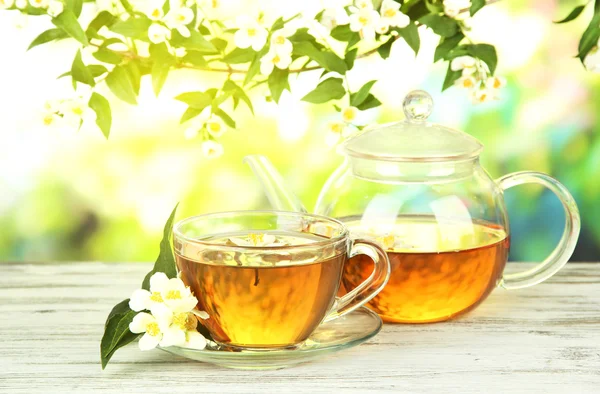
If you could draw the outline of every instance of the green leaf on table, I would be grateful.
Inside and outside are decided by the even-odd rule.
[[[176,100],[183,102],[190,107],[195,109],[202,110],[211,104],[214,97],[206,92],[195,91],[197,92],[189,92],[183,93],[175,97]]]
[[[436,48],[434,55],[434,63],[442,59],[445,59],[449,52],[456,48],[457,46],[464,37],[463,32],[458,32],[457,34],[451,37],[441,37],[440,42]]]
[[[471,0],[471,6],[469,10],[471,16],[475,15],[476,11],[477,12],[486,5],[486,0]]]
[[[213,42],[206,40],[203,35],[196,31],[190,28],[190,37],[184,37],[179,34],[177,30],[172,31],[172,35],[171,44],[176,47],[182,47],[188,50],[196,51],[201,54],[218,54],[219,51]],[[225,47],[227,43],[225,40]]]
[[[268,84],[271,94],[271,96],[276,103],[278,103],[282,93],[285,90],[290,90],[289,81],[288,82],[289,70],[282,70],[278,68],[274,68],[274,69],[268,78]]]
[[[454,82],[462,76],[462,70],[453,71],[451,68],[451,62],[449,62],[448,67],[443,85],[442,90],[443,91],[454,85]]]
[[[474,44],[470,45],[467,45],[466,48],[468,52],[471,56],[475,57],[481,60],[487,64],[490,70],[491,74],[494,74],[497,64],[497,56],[495,47],[491,45],[487,44]]]
[[[424,24],[430,28],[437,34],[444,37],[449,37],[454,36],[459,29],[457,22],[449,17],[436,14],[429,14],[420,18],[419,21],[420,23]]]
[[[67,9],[63,11],[60,15],[52,19],[52,23],[56,26],[61,29],[65,32],[71,37],[75,39],[84,45],[88,45],[88,40],[86,35],[78,21],[75,15],[72,11]]]
[[[175,58],[170,53],[165,42],[160,44],[151,44],[149,48],[149,52],[153,61],[151,72],[153,89],[153,90],[157,98],[168,76],[168,74],[171,68],[175,63]]]
[[[89,38],[93,38],[98,36],[98,31],[104,26],[110,26],[119,21],[119,18],[107,11],[102,11],[91,21],[86,30],[86,34]]]
[[[112,123],[112,115],[110,105],[107,99],[103,96],[95,92],[92,94],[88,104],[91,109],[96,113],[96,123],[103,133],[108,140],[110,132]]]
[[[179,204],[177,204],[173,210],[166,223],[163,232],[163,238],[160,244],[160,252],[153,268],[145,277],[142,283],[142,289],[149,290],[150,284],[150,278],[155,272],[164,272],[168,278],[173,278],[177,276],[177,270],[171,246],[171,237],[175,215]]]
[[[242,100],[248,107],[252,114],[254,114],[254,111],[252,103],[249,97],[246,93],[243,88],[238,85],[232,80],[228,79],[225,82],[222,89],[226,92],[232,92],[233,97]]]
[[[293,44],[293,53],[299,56],[306,56],[317,63],[326,70],[337,72],[343,75],[347,72],[347,67],[345,61],[332,52],[322,51],[310,42],[297,42]]]
[[[350,95],[350,105],[356,107],[360,106],[367,98],[372,87],[377,81],[378,80],[373,80],[364,84],[359,90],[359,91]]]
[[[116,66],[108,75],[105,80],[108,87],[115,96],[128,103],[133,105],[137,104],[137,94],[130,76],[130,74],[124,66]]]
[[[390,39],[378,47],[377,50],[378,54],[380,55],[382,59],[386,59],[389,58],[391,52],[391,48],[395,40],[391,37]]]
[[[130,343],[140,336],[140,334],[134,334],[129,329],[129,325],[137,313],[131,310],[128,304],[130,299],[126,299],[115,306],[111,311],[105,323],[105,328],[100,346],[101,361],[102,369],[104,369],[116,351],[120,348]]]
[[[596,45],[600,36],[600,12],[597,12],[593,17],[588,26],[584,32],[579,42],[578,49],[578,53],[577,57],[583,62],[583,61],[592,48]]]
[[[81,13],[83,4],[83,0],[65,0],[65,9],[68,9],[72,11],[75,15],[75,16],[79,17]]]
[[[236,124],[235,122],[226,112],[219,108],[213,108],[213,113],[221,118],[226,125],[232,128],[236,128]]]
[[[184,123],[189,120],[199,115],[202,111],[202,110],[190,107],[189,106],[180,119],[180,124]]]
[[[91,86],[95,86],[94,78],[91,72],[86,65],[85,65],[82,60],[81,52],[82,51],[78,50],[72,64],[71,69],[71,75],[74,81],[80,82]]]
[[[316,88],[303,97],[301,100],[316,104],[324,103],[332,100],[341,99],[347,93],[343,85],[343,80],[340,78],[330,78],[325,80],[318,84]]]
[[[123,61],[123,57],[117,53],[114,52],[103,47],[100,47],[97,51],[93,52],[92,56],[98,60],[105,63],[118,65]]]
[[[361,104],[357,105],[356,104],[356,108],[362,111],[377,107],[381,105],[381,103],[373,94],[369,93],[365,99]]]
[[[56,40],[64,39],[70,36],[63,30],[57,28],[53,28],[45,31],[39,35],[32,41],[27,50],[29,50],[39,45],[47,43]]]
[[[251,62],[254,59],[255,51],[249,48],[243,49],[239,48],[235,48],[230,52],[223,57],[223,62],[230,64],[239,64]]]
[[[355,60],[357,56],[358,51],[358,47],[347,52],[344,59],[345,62],[348,70],[352,69],[354,65]]]
[[[137,17],[128,19],[123,21],[119,21],[114,24],[110,26],[110,30],[115,33],[122,35],[126,37],[132,38],[144,41],[149,41],[148,34],[148,30],[152,22],[150,19],[144,16],[138,16]]]
[[[410,24],[403,28],[395,29],[415,53],[416,56],[420,48],[420,38],[418,30],[417,25],[411,22]]]

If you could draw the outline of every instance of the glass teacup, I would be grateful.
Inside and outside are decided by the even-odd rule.
[[[322,322],[343,316],[364,305],[383,289],[389,278],[390,264],[386,254],[376,243],[364,240],[352,240],[346,227],[339,221],[322,216],[291,212],[265,211],[237,211],[196,216],[178,222],[174,227],[174,247],[178,269],[184,282],[190,287],[199,301],[198,308],[207,312],[210,317],[203,322],[215,341],[223,345],[245,349],[272,349],[292,347],[303,343]],[[336,298],[344,264],[349,258],[363,253],[374,261],[374,270],[368,278],[352,291],[340,298]]]

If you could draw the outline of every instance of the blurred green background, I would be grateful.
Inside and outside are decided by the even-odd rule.
[[[237,114],[238,130],[231,130],[221,139],[226,153],[219,159],[208,161],[202,157],[199,140],[186,140],[178,120],[185,107],[171,98],[182,92],[207,88],[219,82],[214,75],[182,71],[171,74],[159,99],[153,96],[150,80],[144,80],[138,107],[115,103],[112,135],[108,142],[92,124],[78,131],[44,129],[39,118],[46,99],[72,96],[66,81],[56,81],[56,76],[67,70],[77,46],[65,41],[24,52],[31,40],[50,25],[50,21],[31,18],[25,28],[17,29],[9,12],[0,13],[0,244],[0,261],[58,261],[62,260],[151,261],[156,257],[163,224],[177,201],[183,202],[178,217],[213,211],[265,208],[269,205],[242,159],[247,154],[259,153],[269,156],[307,207],[313,207],[319,191],[330,172],[342,161],[324,142],[327,122],[336,116],[329,105],[313,106],[299,101],[320,74],[303,74],[292,86],[293,94],[283,96],[280,106],[264,101],[264,92],[255,92],[256,118],[242,108]],[[417,58],[404,43],[396,43],[388,62],[375,57],[362,60],[348,77],[355,88],[374,78],[381,78],[373,90],[385,105],[362,115],[370,122],[387,122],[402,119],[401,102],[406,92],[419,87],[432,93],[436,104],[432,120],[467,131],[485,144],[482,163],[494,178],[519,169],[547,172],[565,184],[578,202],[583,222],[580,239],[572,261],[600,260],[600,75],[588,73],[575,57],[577,42],[591,15],[585,14],[576,22],[562,26],[551,23],[565,16],[577,2],[536,1],[520,2],[512,0],[486,7],[473,20],[473,40],[495,44],[499,53],[499,72],[509,80],[500,100],[474,107],[464,91],[454,88],[440,94],[446,64],[431,64],[437,37],[421,29],[422,48]],[[506,193],[513,239],[511,260],[532,261],[543,259],[552,249],[563,231],[564,213],[556,197],[533,186],[521,186]],[[291,2],[262,1],[262,8],[272,13],[295,13]],[[237,2],[251,8],[253,2]]]

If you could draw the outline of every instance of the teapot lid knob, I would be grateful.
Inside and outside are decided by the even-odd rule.
[[[433,109],[433,99],[425,90],[415,90],[408,93],[403,102],[403,110],[407,121],[410,122],[420,123],[425,121],[429,116]]]

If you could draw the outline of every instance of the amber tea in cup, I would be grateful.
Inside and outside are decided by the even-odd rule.
[[[382,249],[370,242],[349,241],[347,229],[339,222],[323,217],[298,213],[250,211],[210,214],[187,219],[174,226],[174,241],[177,265],[183,280],[192,290],[199,302],[198,308],[207,312],[210,318],[203,322],[215,341],[223,345],[238,348],[263,349],[293,347],[305,341],[322,321],[339,317],[366,303],[384,286],[389,273],[389,262]],[[347,256],[368,253],[372,268],[375,263],[375,273],[359,285],[357,291],[335,300]]]

